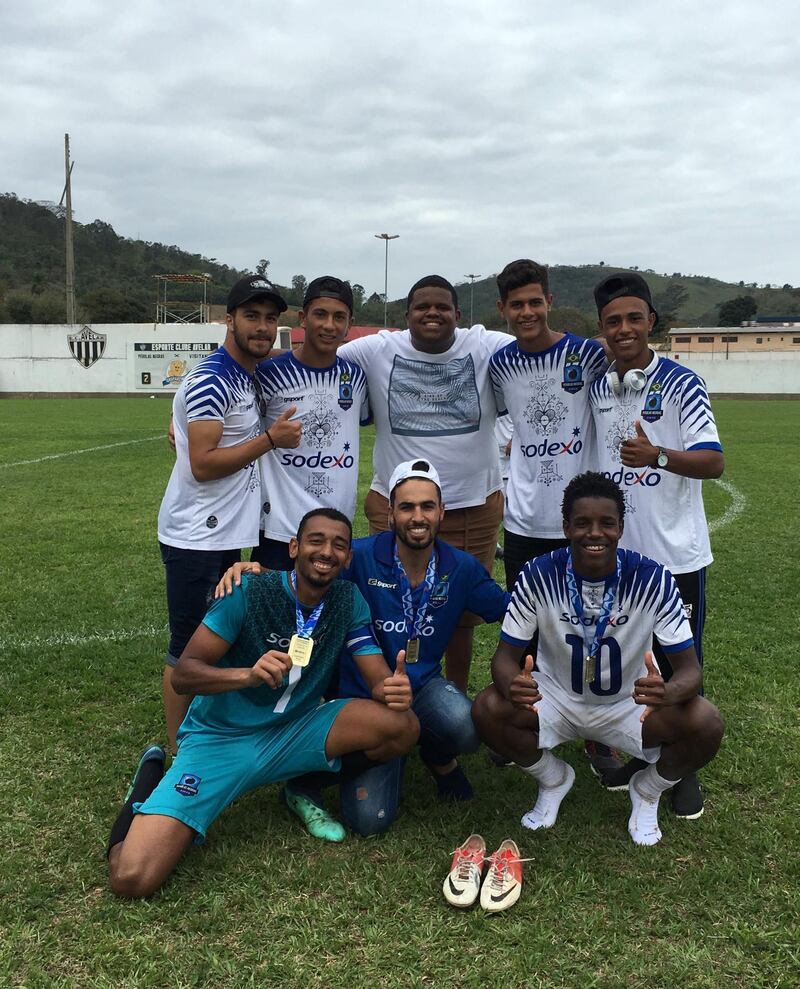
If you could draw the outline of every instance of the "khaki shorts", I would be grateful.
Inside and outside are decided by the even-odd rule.
[[[483,505],[454,509],[446,509],[438,537],[452,546],[470,553],[478,559],[488,572],[492,573],[498,534],[503,515],[504,501],[502,492],[498,490],[490,495]],[[370,535],[389,530],[388,515],[390,501],[377,491],[370,489],[365,497],[364,510],[370,526]],[[481,619],[469,612],[464,612],[458,627],[474,627],[481,623]]]

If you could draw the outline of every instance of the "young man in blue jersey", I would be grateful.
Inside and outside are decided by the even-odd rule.
[[[354,584],[336,579],[350,560],[352,531],[349,520],[338,511],[318,508],[303,518],[289,550],[296,567],[290,574],[274,571],[246,577],[232,595],[216,602],[188,643],[174,671],[173,684],[179,692],[195,695],[179,734],[180,748],[170,770],[164,775],[164,750],[153,747],[145,753],[108,843],[111,888],[120,896],[135,898],[151,895],[164,883],[192,842],[201,843],[211,822],[238,796],[253,788],[314,770],[354,772],[401,756],[416,743],[420,726],[410,709],[411,687],[403,667],[403,651],[398,654],[391,673],[372,635],[367,606]],[[370,699],[344,699],[320,703],[344,647],[348,649],[370,688]]]
[[[719,477],[724,469],[724,458],[706,386],[695,372],[650,350],[649,338],[658,319],[646,281],[635,272],[618,272],[602,280],[594,290],[599,322],[614,360],[607,374],[591,385],[590,400],[597,433],[597,469],[620,483],[626,500],[627,522],[621,545],[661,561],[672,572],[687,610],[698,657],[703,664],[702,640],[705,615],[705,575],[712,556],[702,497],[702,479]],[[671,791],[672,806],[677,816],[691,820],[703,814],[703,798],[696,775],[689,774]],[[630,775],[642,766],[634,759],[629,765],[602,777],[609,789],[625,789]],[[669,660],[656,644],[655,655],[667,680],[671,674]]]
[[[457,755],[474,751],[480,744],[471,719],[471,701],[456,685],[442,676],[442,656],[465,609],[493,622],[503,618],[509,597],[471,554],[456,549],[437,538],[445,512],[438,473],[430,461],[422,458],[398,464],[390,478],[390,531],[354,541],[352,563],[343,574],[361,590],[372,614],[374,633],[388,662],[402,650],[414,697],[412,707],[420,722],[420,755],[435,781],[440,800],[469,800],[473,795],[470,783],[457,761]],[[341,785],[341,805],[345,823],[356,833],[369,836],[389,829],[397,814],[404,769],[403,758],[373,768]],[[287,803],[316,837],[339,841],[345,836],[341,825],[325,812],[320,790],[337,781],[328,773],[292,780],[286,787]],[[337,697],[369,697],[370,689],[357,665],[344,653],[341,663]],[[243,564],[226,576],[227,587],[247,565]]]
[[[699,694],[703,679],[680,595],[668,569],[632,551],[619,549],[626,509],[620,487],[599,473],[588,472],[571,480],[563,496],[563,526],[569,547],[527,563],[516,583],[492,665],[493,683],[476,698],[472,713],[481,738],[538,782],[536,806],[522,818],[522,825],[534,830],[552,826],[576,776],[572,767],[551,753],[559,743],[587,735],[641,758],[645,767],[630,779],[631,810],[628,829],[635,844],[652,845],[659,841],[658,806],[660,795],[688,774],[707,764],[718,751],[724,727],[719,711]],[[654,635],[668,656],[673,673],[665,682],[651,654]],[[526,646],[535,631],[539,633],[536,679]]]
[[[368,423],[370,415],[365,373],[357,365],[336,356],[353,320],[353,295],[349,283],[330,275],[313,279],[307,287],[299,317],[305,335],[301,347],[258,365],[257,376],[265,402],[265,423],[269,429],[291,408],[302,427],[302,437],[293,450],[278,451],[260,458],[265,492],[260,543],[250,558],[271,569],[292,569],[288,546],[302,514],[321,503],[338,509],[350,518],[354,516],[358,479],[360,426]]]
[[[566,546],[561,519],[562,492],[571,479],[593,464],[595,440],[589,400],[589,387],[606,369],[605,351],[599,342],[551,329],[547,318],[553,302],[547,267],[527,258],[509,262],[497,277],[500,299],[496,305],[516,339],[491,357],[489,369],[500,415],[507,413],[514,425],[504,516],[504,562],[507,588],[511,590],[526,561]],[[601,774],[621,767],[618,754],[590,739],[585,750],[595,772]],[[535,640],[531,646],[535,656]]]
[[[162,684],[169,743],[174,752],[176,732],[188,708],[188,698],[179,696],[171,686],[172,669],[207,609],[210,595],[221,574],[240,556],[240,550],[257,542],[262,496],[258,459],[277,447],[294,447],[299,440],[300,424],[292,419],[291,408],[266,431],[262,428],[254,371],[270,352],[276,338],[278,317],[288,306],[272,284],[262,276],[252,275],[239,280],[230,291],[227,303],[227,331],[223,345],[196,365],[182,382],[174,398],[172,425],[177,456],[158,516],[158,536],[165,569],[170,638]]]

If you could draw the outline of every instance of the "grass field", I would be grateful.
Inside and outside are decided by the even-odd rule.
[[[163,737],[159,684],[166,639],[162,573],[154,523],[172,459],[163,436],[168,414],[166,402],[134,400],[0,401],[2,516],[0,531],[0,986],[51,987],[505,987],[798,987],[800,983],[800,730],[797,531],[800,470],[797,403],[719,401],[715,407],[726,450],[728,487],[705,485],[716,562],[709,575],[705,687],[727,719],[727,735],[718,759],[703,773],[708,811],[696,822],[678,821],[662,807],[663,842],[655,849],[635,848],[627,835],[628,797],[600,791],[577,748],[566,750],[579,775],[554,830],[533,835],[517,823],[532,802],[533,786],[519,771],[491,769],[483,751],[465,761],[479,797],[469,807],[443,808],[432,801],[432,784],[415,758],[409,766],[402,817],[384,837],[323,847],[301,831],[277,802],[275,787],[251,794],[222,815],[202,849],[192,850],[163,892],[145,903],[120,903],[106,889],[105,843],[141,746]],[[494,916],[448,909],[439,891],[453,849],[471,830],[483,833],[491,847],[512,836],[528,857],[522,900],[511,912]],[[485,685],[497,629],[480,629],[472,675],[473,690]],[[369,481],[368,442],[362,452],[362,489]]]

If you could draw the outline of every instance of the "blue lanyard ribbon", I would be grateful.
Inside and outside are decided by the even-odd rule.
[[[594,632],[584,621],[585,611],[582,596],[578,591],[576,579],[572,563],[571,550],[567,550],[566,580],[574,611],[578,618],[589,658],[597,657],[600,647],[600,643],[611,616],[621,575],[621,564],[619,551],[616,555],[616,567],[615,576],[608,581],[604,594],[600,612],[594,626]]]
[[[302,638],[312,638],[315,629],[323,609],[325,601],[324,597],[313,610],[306,620],[303,615],[299,601],[297,597],[296,585],[297,583],[296,573],[294,570],[290,572],[290,581],[295,594],[296,616],[296,631],[298,636]]]
[[[422,627],[424,623],[435,582],[436,574],[436,553],[433,549],[427,568],[421,593],[419,608],[414,614],[413,595],[411,586],[398,553],[396,541],[394,547],[394,564],[398,574],[408,639],[418,639]]]

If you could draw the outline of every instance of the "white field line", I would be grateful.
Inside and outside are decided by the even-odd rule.
[[[731,523],[745,511],[747,504],[747,500],[743,493],[740,491],[731,483],[721,479],[713,479],[715,484],[719,486],[729,495],[731,500],[729,505],[725,512],[719,517],[708,522],[709,533],[713,533],[725,527]]]
[[[106,630],[82,634],[76,633],[63,633],[48,637],[37,636],[27,639],[12,637],[0,639],[0,649],[13,648],[24,651],[34,649],[44,650],[67,646],[85,646],[98,643],[117,642],[122,642],[140,638],[151,638],[168,635],[168,629],[166,625],[144,625],[138,629],[118,630]]]
[[[139,439],[124,441],[88,448],[68,451],[61,453],[43,456],[39,458],[7,463],[0,463],[0,469],[16,467],[26,465],[42,463],[43,462],[88,453],[153,441],[159,439],[166,440],[166,434],[162,433],[155,436],[151,436]]]

